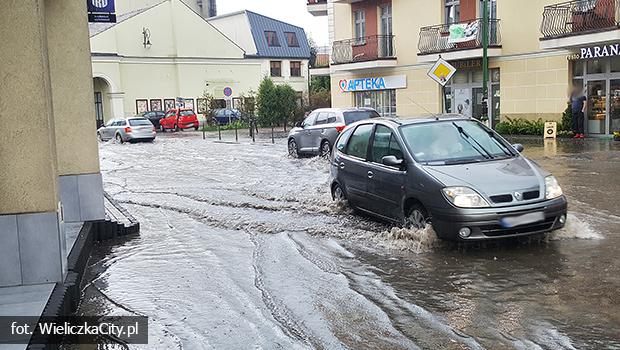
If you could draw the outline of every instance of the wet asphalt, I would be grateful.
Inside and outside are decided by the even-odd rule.
[[[620,349],[620,205],[620,144],[605,140],[558,140],[514,139],[526,146],[525,154],[556,175],[569,201],[568,227],[544,237],[472,246],[457,245],[438,241],[431,230],[413,231],[398,228],[358,215],[329,197],[329,162],[319,158],[293,159],[287,156],[285,140],[231,143],[204,141],[198,133],[161,134],[153,144],[100,144],[100,156],[105,189],[141,222],[141,236],[102,244],[94,252],[87,270],[79,313],[86,315],[144,315],[149,317],[149,345],[128,345],[132,349],[599,349]]]

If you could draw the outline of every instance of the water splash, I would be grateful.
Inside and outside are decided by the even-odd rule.
[[[570,212],[567,216],[567,222],[565,227],[559,230],[557,230],[548,235],[548,240],[553,241],[559,240],[574,239],[593,240],[597,240],[604,239],[604,236],[599,233],[586,222]]]

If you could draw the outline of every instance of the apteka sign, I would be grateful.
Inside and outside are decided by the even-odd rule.
[[[600,58],[607,57],[616,56],[620,55],[620,44],[610,44],[597,46],[580,48],[580,58],[583,59]]]
[[[340,79],[339,86],[342,92],[370,91],[391,89],[406,88],[406,75],[400,76],[374,77],[351,79]]]

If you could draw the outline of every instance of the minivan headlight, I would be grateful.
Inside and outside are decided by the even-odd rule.
[[[557,181],[557,180],[554,176],[550,175],[546,177],[545,178],[545,183],[546,193],[545,198],[548,199],[554,199],[563,195],[563,192]]]
[[[472,189],[467,187],[447,187],[442,190],[447,199],[451,201],[455,206],[465,208],[474,208],[489,207],[489,204],[482,196]]]

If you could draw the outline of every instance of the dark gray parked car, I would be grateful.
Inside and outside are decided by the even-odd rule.
[[[476,120],[462,117],[444,116],[430,119],[397,120],[383,118],[359,122],[347,128],[338,139],[331,160],[331,189],[334,199],[347,199],[352,207],[382,218],[417,228],[424,228],[429,221],[440,238],[455,240],[477,240],[521,236],[548,232],[563,227],[566,221],[567,202],[555,178],[536,164],[520,154],[523,149],[522,145],[511,145],[499,135]]]
[[[331,108],[329,109],[318,109],[309,114],[304,121],[291,130],[288,137],[288,150],[290,155],[294,157],[301,155],[316,155],[327,156],[330,154],[335,141],[339,134],[346,126],[361,120],[380,117],[378,113],[373,109],[367,108],[355,108],[341,109]]]

